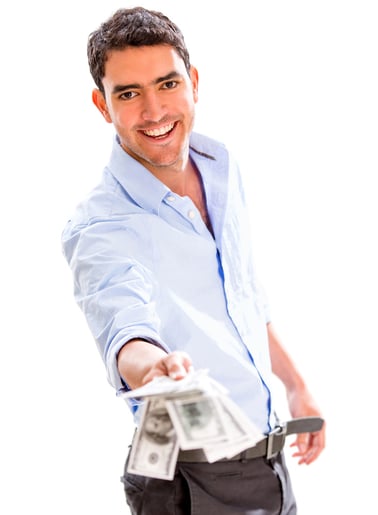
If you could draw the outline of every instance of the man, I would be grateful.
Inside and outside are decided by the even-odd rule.
[[[318,417],[320,413],[300,374],[273,329],[265,299],[255,275],[249,242],[248,218],[238,167],[224,145],[193,131],[198,90],[198,71],[191,65],[184,39],[178,27],[162,14],[138,7],[118,11],[90,35],[88,43],[89,67],[96,86],[92,95],[93,102],[108,123],[112,123],[116,133],[112,153],[101,182],[79,207],[63,232],[63,250],[73,272],[76,299],[84,313],[104,361],[110,382],[116,390],[134,389],[163,374],[180,381],[192,369],[208,369],[210,376],[225,386],[233,399],[261,432],[268,435],[278,426],[272,395],[272,370],[286,386],[289,409],[293,417]],[[296,505],[282,451],[284,438],[268,452],[269,444],[276,441],[273,437],[261,453],[252,450],[232,459],[209,463],[204,460],[194,461],[184,452],[180,452],[174,479],[170,481],[129,474],[125,468],[124,482],[127,501],[134,514],[176,514],[213,513],[218,515],[247,514],[296,514]],[[325,426],[319,431],[299,432],[294,443],[299,463],[311,463],[318,457],[325,444]],[[139,405],[136,399],[132,408],[138,424]]]

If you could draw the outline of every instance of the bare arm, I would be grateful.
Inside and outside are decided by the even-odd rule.
[[[118,355],[118,368],[121,376],[132,389],[139,387],[156,377],[166,375],[176,380],[181,379],[191,370],[192,364],[189,356],[185,353],[177,351],[168,354],[161,348],[144,340],[134,339],[123,346]]]
[[[271,324],[267,325],[269,344],[269,348],[271,357],[273,373],[281,380],[286,389],[288,404],[290,412],[293,417],[318,416],[322,416],[318,407],[293,361],[281,343]],[[322,430],[315,433],[303,434],[299,434],[293,444],[297,449],[293,456],[299,458],[299,464],[305,463],[309,464],[317,458],[325,446],[325,426],[324,424]]]

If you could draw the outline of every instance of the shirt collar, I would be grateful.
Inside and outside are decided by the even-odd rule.
[[[118,136],[115,136],[112,152],[108,166],[109,170],[121,185],[139,206],[146,210],[157,214],[161,203],[170,190],[141,164],[122,149]]]
[[[121,185],[139,206],[153,213],[158,214],[161,203],[166,196],[170,193],[170,189],[150,172],[145,167],[123,150],[120,144],[119,136],[115,135],[112,152],[108,166],[108,168],[112,174]],[[214,153],[215,147],[211,144],[211,140],[197,134],[193,133],[190,140],[190,151],[207,160],[215,161]]]

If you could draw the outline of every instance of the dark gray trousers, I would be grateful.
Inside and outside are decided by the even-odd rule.
[[[271,459],[259,458],[248,460],[216,462],[211,464],[207,463],[178,463],[174,479],[170,481],[130,474],[126,472],[127,460],[124,475],[121,479],[124,485],[127,503],[133,515],[293,515],[297,514],[296,504],[287,468],[282,452],[276,457]]]

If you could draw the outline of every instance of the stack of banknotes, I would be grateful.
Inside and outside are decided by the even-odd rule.
[[[158,377],[142,387],[120,394],[123,399],[140,399],[142,403],[138,426],[129,456],[128,473],[169,480],[173,479],[177,460],[180,450],[202,449],[209,463],[225,458],[230,458],[254,445],[264,437],[231,399],[224,387],[209,376],[207,370],[192,371],[183,379],[177,381],[166,376]]]

